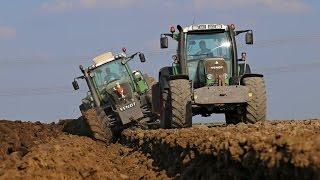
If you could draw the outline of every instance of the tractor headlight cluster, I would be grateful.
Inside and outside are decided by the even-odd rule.
[[[213,76],[212,74],[207,74],[207,78],[208,80],[212,80]]]
[[[117,54],[113,57],[115,57],[115,59],[119,59],[123,57],[125,57],[121,54]]]

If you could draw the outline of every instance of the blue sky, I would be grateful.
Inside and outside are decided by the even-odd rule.
[[[229,24],[234,23],[238,29],[254,29],[255,44],[251,46],[241,46],[240,52],[245,50],[248,55],[248,60],[255,71],[262,71],[265,75],[268,91],[268,119],[300,119],[320,117],[318,107],[320,87],[318,76],[320,68],[320,34],[319,30],[320,2],[313,0],[308,1],[292,0],[192,0],[85,0],[32,0],[24,1],[12,0],[0,2],[0,119],[17,119],[49,122],[64,118],[74,118],[80,115],[78,108],[81,97],[85,96],[85,85],[81,84],[82,92],[72,92],[71,82],[75,76],[80,74],[78,68],[79,64],[89,65],[93,57],[105,51],[118,51],[124,46],[130,51],[144,51],[148,62],[144,64],[133,62],[132,66],[142,68],[145,72],[156,76],[160,67],[171,64],[170,58],[175,45],[170,41],[170,50],[159,50],[159,43],[160,33],[169,31],[169,26],[180,24],[184,26],[192,24],[193,20],[197,23],[218,23]],[[238,43],[244,44],[244,37],[239,37]],[[221,116],[214,116],[210,119],[221,119]]]

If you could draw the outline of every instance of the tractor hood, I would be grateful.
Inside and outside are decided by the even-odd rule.
[[[215,85],[222,86],[223,86],[229,83],[227,82],[228,76],[228,65],[225,59],[221,58],[205,58],[207,59],[199,60],[196,73],[195,84],[196,87],[211,86]]]

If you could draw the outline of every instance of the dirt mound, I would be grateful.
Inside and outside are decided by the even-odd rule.
[[[98,143],[86,137],[82,137],[70,135],[60,135],[60,136],[51,140],[47,143],[41,144],[32,148],[30,152],[20,160],[16,161],[14,165],[8,165],[0,171],[0,179],[31,179],[36,178],[53,179],[132,179],[160,179],[167,178],[164,172],[157,171],[152,165],[152,160],[140,152],[131,149],[118,144],[113,144],[107,147],[104,144]]]
[[[127,130],[123,133],[122,144],[128,145],[150,155],[158,167],[164,170],[172,177],[179,177],[183,179],[258,179],[319,179],[320,161],[320,121],[315,120],[304,121],[268,122],[247,125],[243,124],[209,128],[206,126],[197,126],[189,129],[175,130],[153,130],[147,131],[139,130],[137,131]]]
[[[77,119],[60,120],[59,123],[62,127],[62,131],[67,133],[70,134],[74,135],[85,136],[89,137],[92,136],[90,130],[89,132],[89,127],[84,120],[82,116]]]
[[[0,169],[0,179],[32,179],[36,178],[53,179],[143,179],[168,179],[165,173],[157,170],[157,167],[153,167],[153,162],[151,158],[140,152],[118,144],[113,144],[107,147],[103,144],[94,141],[89,138],[65,134],[61,131],[80,132],[75,129],[82,127],[77,120],[63,120],[56,124],[46,124],[15,121],[0,121],[0,148],[1,152]]]
[[[0,163],[5,160],[12,156],[22,156],[28,153],[30,148],[36,144],[45,143],[50,137],[56,137],[61,131],[61,126],[56,124],[43,124],[39,122],[35,123],[28,122],[14,121],[10,121],[0,120]]]

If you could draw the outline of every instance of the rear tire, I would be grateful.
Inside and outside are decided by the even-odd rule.
[[[83,117],[85,121],[89,128],[92,139],[93,138],[96,140],[102,141],[107,144],[108,144],[112,143],[113,139],[113,134],[111,129],[108,125],[110,120],[109,119],[106,115],[103,109],[99,108],[93,108],[83,112]]]
[[[170,89],[169,94],[170,109],[169,107],[170,112],[171,128],[184,128],[191,127],[192,125],[192,110],[191,93],[191,89],[189,81],[185,79],[180,79],[176,80],[173,80],[169,81],[169,85]]]

